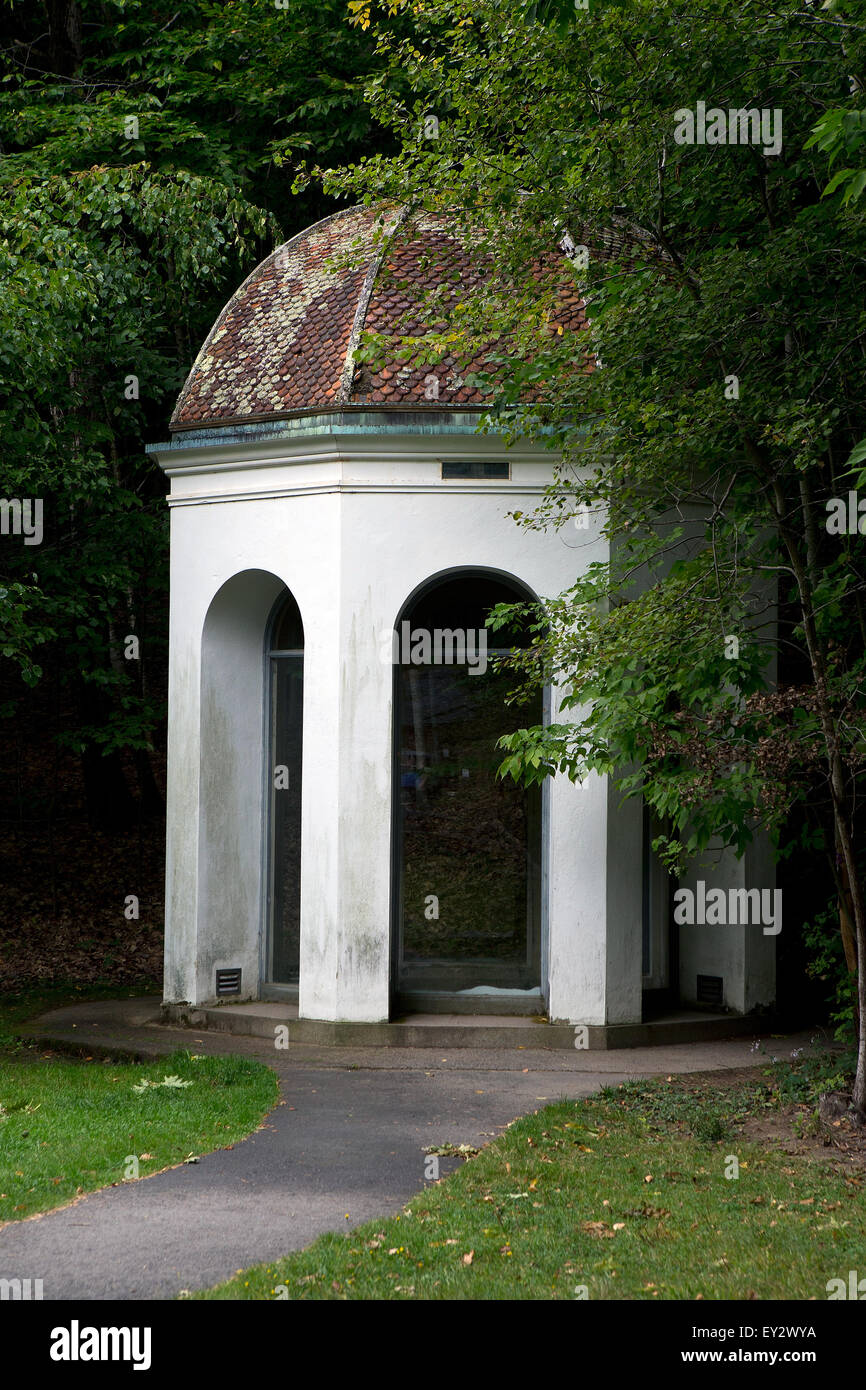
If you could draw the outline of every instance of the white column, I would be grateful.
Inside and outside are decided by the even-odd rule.
[[[320,556],[312,562],[313,592],[305,614],[302,825],[301,829],[301,877],[299,1014],[303,1018],[334,1020],[339,1018],[338,942],[341,928],[340,837],[341,816],[340,717],[340,560],[337,538],[337,498],[326,498],[323,509],[328,515],[320,517]]]
[[[606,1020],[607,972],[607,826],[608,822],[607,779],[591,774],[581,785],[570,782],[565,776],[554,776],[549,785],[548,901],[549,1015],[552,1021],[602,1025]],[[558,692],[552,692],[551,723],[559,722]],[[572,711],[564,711],[562,722],[575,717]]]
[[[199,841],[199,742],[200,644],[202,614],[191,605],[183,585],[186,540],[190,522],[181,509],[171,510],[171,558],[168,695],[168,753],[167,762],[164,998],[170,1002],[197,1001],[195,967],[196,954]]]
[[[387,553],[377,549],[373,564],[363,510],[370,502],[350,495],[327,499],[334,528],[325,560],[318,567],[315,623],[308,629],[305,661],[304,786],[302,829],[300,1017],[355,1022],[386,1021],[389,1007],[391,792],[391,710],[392,666],[381,658],[378,633],[393,622],[383,592],[383,569],[387,571]]]

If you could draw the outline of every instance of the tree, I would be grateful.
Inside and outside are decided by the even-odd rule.
[[[355,0],[352,9],[391,67],[369,90],[374,113],[405,138],[399,155],[324,174],[326,189],[450,210],[471,225],[488,269],[483,288],[451,302],[445,323],[425,336],[429,354],[459,345],[468,362],[487,343],[492,418],[513,435],[530,432],[563,452],[563,466],[543,508],[520,524],[567,526],[581,505],[598,509],[613,547],[611,564],[591,565],[568,594],[548,599],[526,675],[562,683],[571,720],[506,736],[505,773],[533,780],[557,771],[611,773],[627,795],[641,795],[665,820],[660,846],[672,867],[719,836],[741,852],[760,825],[773,834],[780,853],[791,853],[790,814],[805,813],[799,843],[824,847],[849,968],[857,970],[858,1056],[853,1105],[866,1119],[866,899],[857,812],[864,788],[866,571],[861,535],[849,509],[851,452],[866,432],[862,383],[866,338],[859,176],[831,183],[819,133],[844,109],[844,131],[861,130],[865,27],[853,0],[820,7],[803,0],[594,1],[567,14],[558,2],[517,7],[508,0]],[[587,306],[588,327],[574,336],[564,332],[549,280],[531,273],[563,241]],[[397,337],[404,353],[421,351],[420,335]],[[778,592],[779,631],[770,621]],[[412,34],[397,27],[411,13]]]
[[[5,533],[0,544],[0,652],[25,680],[2,712],[11,715],[49,666],[71,707],[60,736],[80,753],[92,823],[108,829],[121,825],[136,814],[121,765],[127,752],[136,766],[140,806],[149,811],[160,805],[149,754],[162,718],[166,636],[167,528],[163,477],[142,451],[145,439],[163,436],[174,399],[217,312],[244,273],[277,241],[322,213],[322,193],[292,194],[287,166],[338,148],[342,158],[371,149],[372,122],[362,100],[362,81],[374,68],[372,44],[346,24],[342,0],[294,0],[290,10],[178,0],[131,7],[119,0],[5,0],[5,42],[0,54],[0,139],[4,175],[0,198],[0,420],[4,442],[3,492],[7,502],[43,507],[44,538],[37,545]]]

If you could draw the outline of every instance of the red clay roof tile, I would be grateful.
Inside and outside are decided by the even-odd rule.
[[[444,326],[443,306],[457,304],[461,291],[480,281],[484,271],[456,223],[442,215],[419,213],[405,219],[398,209],[357,207],[335,213],[278,248],[252,272],[223,309],[201,349],[179,397],[170,426],[175,429],[363,404],[391,407],[484,407],[488,398],[463,378],[481,369],[492,344],[472,361],[458,363],[451,352],[434,365],[400,359],[375,367],[351,360],[362,329],[385,335],[420,335],[428,326]],[[562,278],[562,255],[556,251],[535,272],[550,281],[554,322],[574,331],[585,325],[583,306],[577,287]],[[425,323],[418,299],[439,289],[441,306]]]

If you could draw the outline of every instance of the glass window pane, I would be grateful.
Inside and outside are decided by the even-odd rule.
[[[304,645],[303,625],[298,605],[291,594],[287,594],[273,627],[271,646],[272,650],[283,651],[303,650]]]
[[[496,746],[499,737],[513,728],[542,722],[541,691],[521,705],[504,703],[516,683],[513,673],[471,673],[468,664],[406,664],[397,670],[399,802],[398,845],[398,989],[402,992],[463,990],[477,988],[529,989],[539,987],[540,971],[541,788],[524,789],[495,776],[504,755]],[[493,603],[524,599],[496,579],[460,577],[439,586],[414,606],[408,618],[413,629],[481,627],[484,613]]]
[[[271,658],[271,884],[270,925],[267,978],[272,983],[295,984],[299,978],[301,799],[303,688],[303,656]]]
[[[494,576],[477,576],[468,581],[465,576],[443,581],[418,599],[402,620],[409,620],[413,629],[450,629],[477,630],[485,626],[488,613],[497,603],[518,603],[527,601],[525,594]],[[529,646],[531,639],[527,620],[502,630],[488,632],[488,648]]]

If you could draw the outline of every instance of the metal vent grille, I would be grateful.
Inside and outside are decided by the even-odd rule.
[[[241,968],[216,970],[216,996],[220,997],[239,994],[241,990]]]
[[[701,1003],[723,1005],[723,977],[698,974],[697,979],[697,1001]]]
[[[509,475],[509,464],[508,460],[500,461],[465,461],[452,460],[441,462],[441,475],[442,479],[459,478],[494,478],[507,479]]]

